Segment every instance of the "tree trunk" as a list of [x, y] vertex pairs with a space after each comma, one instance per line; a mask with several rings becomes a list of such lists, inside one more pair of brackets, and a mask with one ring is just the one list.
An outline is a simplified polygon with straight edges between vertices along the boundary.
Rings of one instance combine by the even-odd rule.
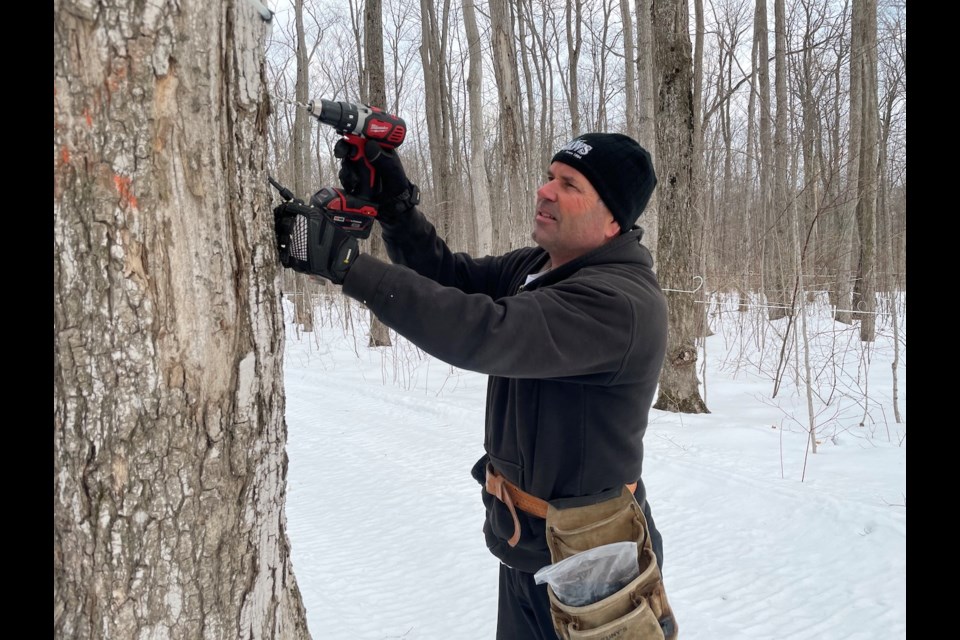
[[[304, 108], [297, 107], [294, 112], [293, 134], [291, 143], [294, 172], [294, 193], [306, 201], [317, 189], [310, 182], [310, 148], [311, 118]], [[309, 90], [309, 57], [307, 51], [303, 18], [303, 0], [296, 0], [294, 4], [296, 39], [296, 72], [295, 97], [298, 104], [307, 104], [310, 99]], [[295, 319], [299, 329], [306, 332], [312, 332], [314, 320], [313, 315], [314, 309], [312, 293], [316, 285], [304, 274], [296, 272], [293, 296]]]
[[485, 133], [483, 121], [482, 94], [483, 78], [482, 72], [483, 68], [482, 49], [473, 0], [465, 0], [463, 5], [465, 26], [469, 49], [469, 69], [467, 81], [470, 110], [470, 138], [471, 142], [470, 173], [469, 177], [472, 200], [472, 209], [471, 224], [475, 225], [477, 242], [476, 253], [482, 257], [493, 252], [493, 226], [489, 192], [489, 179], [487, 175], [484, 142]]
[[533, 192], [537, 187], [537, 182], [544, 173], [545, 167], [536, 167], [539, 154], [534, 152], [538, 130], [536, 126], [536, 118], [533, 79], [534, 73], [531, 67], [531, 58], [535, 58], [532, 52], [528, 55], [526, 23], [523, 17], [522, 0], [515, 0], [509, 4], [513, 16], [512, 21], [517, 25], [518, 45], [518, 54], [523, 75], [523, 85], [526, 91], [526, 123], [523, 129], [525, 136], [522, 141], [525, 162], [522, 174], [524, 181], [524, 191]]
[[786, 51], [786, 25], [784, 0], [774, 0], [775, 14], [775, 123], [773, 145], [774, 161], [773, 202], [768, 233], [773, 241], [769, 246], [768, 255], [775, 267], [766, 273], [767, 281], [768, 302], [781, 306], [783, 312], [776, 312], [777, 317], [793, 313], [792, 293], [797, 271], [794, 262], [794, 225], [791, 219], [797, 208], [791, 205], [792, 195], [787, 189], [788, 175], [788, 107]]
[[607, 105], [610, 100], [607, 96], [615, 90], [608, 86], [607, 77], [607, 56], [612, 47], [608, 44], [608, 40], [614, 7], [614, 0], [606, 0], [601, 4], [600, 21], [601, 26], [598, 34], [593, 27], [591, 54], [593, 62], [593, 85], [595, 89], [591, 92], [595, 99], [595, 123], [592, 127], [592, 131], [604, 131], [609, 130]]
[[[683, 289], [697, 268], [694, 250], [699, 232], [695, 225], [698, 218], [693, 210], [694, 144], [691, 43], [688, 29], [689, 17], [686, 0], [654, 0], [654, 57], [659, 79], [659, 98], [656, 118], [661, 225], [659, 242], [660, 262], [659, 270], [660, 280], [666, 288]], [[654, 408], [675, 412], [694, 413], [709, 412], [699, 393], [696, 365], [699, 353], [696, 344], [699, 313], [692, 294], [679, 292], [667, 292], [669, 333], [666, 357], [660, 379], [659, 396]]]
[[582, 20], [583, 0], [566, 0], [565, 9], [566, 33], [568, 60], [568, 100], [570, 113], [571, 137], [575, 137], [581, 134], [581, 128], [579, 110], [579, 92], [578, 69], [579, 59], [582, 43]]
[[504, 206], [498, 208], [501, 215], [494, 229], [495, 252], [501, 253], [512, 249], [519, 238], [521, 228], [528, 230], [531, 224], [527, 214], [531, 209], [524, 187], [525, 180], [522, 174], [523, 160], [519, 81], [516, 63], [515, 39], [509, 9], [505, 0], [490, 0], [491, 34], [495, 75], [499, 98], [500, 114], [502, 161], [503, 172], [507, 178], [506, 200]]
[[633, 21], [631, 16], [629, 0], [620, 0], [621, 18], [623, 25], [623, 33], [625, 68], [624, 90], [625, 94], [625, 122], [626, 134], [636, 140], [639, 135], [637, 116], [637, 98], [635, 78], [635, 67], [636, 61], [634, 51]]
[[451, 149], [449, 116], [446, 112], [448, 87], [446, 81], [446, 35], [448, 31], [449, 0], [443, 0], [442, 15], [438, 20], [432, 0], [420, 0], [422, 20], [421, 29], [422, 44], [420, 48], [425, 84], [424, 103], [433, 180], [433, 201], [434, 209], [433, 220], [439, 236], [445, 238], [449, 235], [452, 225], [450, 208], [453, 179], [450, 168]]
[[[364, 40], [366, 59], [363, 74], [365, 78], [363, 85], [367, 87], [369, 93], [363, 98], [368, 104], [386, 110], [387, 101], [385, 85], [385, 77], [383, 43], [382, 0], [365, 0], [364, 23]], [[368, 347], [392, 346], [388, 327], [371, 312], [369, 312], [370, 329]], [[376, 230], [370, 235], [368, 245], [370, 254], [382, 260], [389, 261], [382, 238]]]
[[864, 26], [855, 16], [851, 23], [850, 72], [850, 105], [848, 139], [847, 170], [842, 202], [838, 212], [839, 241], [837, 261], [838, 265], [838, 274], [835, 321], [852, 324], [853, 292], [853, 284], [851, 278], [855, 213], [859, 198], [859, 180], [863, 109], [863, 77], [860, 67], [864, 52], [861, 32]]
[[762, 275], [763, 289], [768, 306], [768, 318], [772, 321], [786, 316], [786, 311], [782, 306], [783, 287], [780, 281], [780, 268], [778, 239], [775, 230], [778, 216], [775, 210], [774, 192], [775, 170], [774, 160], [775, 154], [772, 129], [772, 113], [769, 65], [768, 21], [766, 0], [758, 0], [756, 4], [755, 21], [755, 35], [757, 42], [757, 70], [759, 82], [760, 131], [760, 193], [759, 202], [760, 208], [762, 255]]
[[535, 111], [539, 111], [539, 117], [535, 129], [532, 125], [527, 152], [527, 160], [529, 168], [527, 186], [530, 193], [535, 193], [555, 151], [552, 104], [553, 58], [545, 40], [547, 21], [546, 11], [541, 17], [541, 25], [536, 23], [533, 10], [534, 4], [533, 0], [518, 0], [520, 19], [527, 25], [531, 37], [530, 52], [530, 59], [536, 75], [540, 99], [539, 109], [535, 105], [536, 94], [530, 91], [530, 101]]
[[[693, 89], [692, 94], [693, 156], [693, 177], [691, 182], [693, 210], [695, 217], [695, 227], [700, 231], [693, 248], [694, 255], [698, 256], [695, 274], [708, 278], [709, 265], [708, 258], [710, 254], [708, 238], [713, 235], [708, 232], [705, 176], [706, 172], [702, 123], [703, 117], [703, 106], [702, 85], [704, 24], [702, 0], [694, 0], [695, 17], [693, 69], [692, 77]], [[707, 291], [700, 287], [695, 295], [697, 302], [693, 307], [697, 317], [696, 337], [705, 337], [712, 335], [707, 320], [705, 299]]]
[[761, 173], [759, 158], [757, 151], [757, 105], [760, 92], [759, 82], [760, 52], [760, 41], [755, 28], [751, 52], [750, 91], [748, 101], [746, 152], [744, 160], [744, 191], [745, 231], [741, 239], [739, 260], [746, 291], [741, 291], [739, 307], [740, 311], [747, 311], [750, 297], [747, 293], [755, 285], [757, 291], [761, 291], [762, 277], [755, 277], [752, 272], [762, 273], [762, 252], [762, 233], [757, 222], [763, 219], [762, 187], [759, 191], [755, 188], [755, 177]]
[[879, 133], [878, 128], [877, 56], [876, 0], [855, 0], [853, 4], [854, 10], [854, 24], [861, 23], [862, 51], [860, 70], [862, 81], [862, 95], [861, 146], [858, 199], [856, 214], [860, 243], [859, 266], [854, 298], [854, 307], [860, 320], [860, 336], [862, 341], [871, 342], [875, 340], [876, 304], [876, 221], [877, 175]]
[[[815, 91], [814, 69], [815, 59], [814, 43], [816, 38], [810, 7], [805, 3], [805, 26], [802, 57], [802, 117], [803, 121], [802, 144], [803, 171], [804, 175], [802, 200], [803, 204], [799, 230], [801, 240], [808, 231], [815, 237], [809, 244], [798, 268], [800, 273], [819, 274], [817, 254], [820, 242], [816, 234], [819, 209], [819, 188], [821, 180], [819, 158], [816, 152], [816, 142], [821, 134]], [[815, 280], [808, 285], [815, 290], [823, 285]]]
[[[842, 259], [841, 243], [843, 213], [846, 206], [844, 198], [846, 168], [843, 163], [844, 140], [850, 137], [842, 132], [843, 109], [833, 108], [829, 118], [824, 118], [823, 126], [824, 134], [818, 141], [820, 151], [824, 195], [821, 201], [822, 212], [818, 219], [820, 236], [826, 239], [820, 253], [822, 269], [829, 276], [828, 298], [834, 309], [849, 309], [848, 305], [839, 305], [841, 291], [845, 282], [841, 282]], [[838, 40], [834, 66], [829, 68], [831, 91], [829, 101], [839, 106], [844, 100], [844, 67], [848, 54], [844, 47], [850, 44], [841, 36]], [[834, 320], [844, 321], [835, 311]], [[844, 322], [849, 323], [849, 314]]]
[[[663, 175], [659, 166], [657, 145], [656, 122], [658, 91], [655, 80], [653, 45], [653, 15], [652, 0], [636, 0], [638, 46], [637, 51], [637, 69], [639, 81], [639, 99], [638, 120], [639, 134], [638, 141], [649, 152], [657, 174], [659, 184], [663, 184]], [[659, 217], [659, 193], [662, 188], [655, 188], [645, 210], [639, 221], [644, 230], [643, 243], [650, 250], [654, 260], [654, 268], [658, 263]]]
[[59, 638], [309, 639], [285, 526], [286, 468], [282, 365], [283, 329], [272, 215], [265, 177], [267, 103], [263, 50], [267, 26], [250, 3], [139, 3], [117, 0], [92, 3], [54, 1], [54, 163], [54, 635]]
[[555, 141], [556, 119], [554, 111], [554, 82], [557, 75], [554, 70], [557, 58], [551, 54], [550, 41], [558, 43], [554, 36], [555, 32], [548, 30], [552, 19], [552, 9], [548, 10], [541, 2], [537, 4], [543, 8], [539, 23], [535, 25], [532, 13], [533, 0], [528, 0], [526, 4], [531, 15], [529, 19], [531, 31], [538, 49], [534, 54], [534, 62], [539, 72], [539, 86], [541, 98], [539, 124], [539, 135], [537, 141], [537, 148], [530, 151], [537, 159], [535, 175], [531, 176], [534, 180], [534, 194], [554, 153], [556, 146]]

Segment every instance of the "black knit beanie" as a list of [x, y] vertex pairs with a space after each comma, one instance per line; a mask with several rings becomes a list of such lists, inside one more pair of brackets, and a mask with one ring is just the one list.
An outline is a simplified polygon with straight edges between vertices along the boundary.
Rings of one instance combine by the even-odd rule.
[[617, 133], [587, 133], [579, 136], [565, 145], [554, 156], [550, 162], [561, 162], [578, 170], [587, 178], [620, 225], [621, 233], [630, 230], [647, 205], [657, 181], [649, 152], [628, 136]]

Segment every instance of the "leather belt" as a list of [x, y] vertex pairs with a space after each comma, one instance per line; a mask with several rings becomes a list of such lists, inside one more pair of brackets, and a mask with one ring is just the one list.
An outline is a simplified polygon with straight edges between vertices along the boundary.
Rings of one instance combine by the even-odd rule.
[[[488, 462], [486, 466], [486, 472], [485, 487], [488, 492], [506, 505], [512, 517], [514, 524], [514, 532], [508, 540], [509, 547], [515, 547], [520, 540], [520, 523], [516, 512], [517, 508], [531, 515], [544, 519], [547, 515], [549, 505], [547, 501], [527, 493], [508, 480], [501, 474]], [[625, 486], [634, 494], [638, 483], [631, 483]]]

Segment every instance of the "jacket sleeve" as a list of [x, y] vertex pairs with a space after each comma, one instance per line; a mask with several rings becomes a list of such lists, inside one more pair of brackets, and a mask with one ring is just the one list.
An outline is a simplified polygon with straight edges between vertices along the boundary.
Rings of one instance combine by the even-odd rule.
[[386, 264], [368, 255], [360, 255], [344, 281], [343, 293], [363, 302], [380, 320], [428, 353], [454, 366], [487, 374], [515, 378], [573, 378], [586, 383], [606, 384], [615, 381], [636, 336], [636, 312], [626, 295], [611, 286], [598, 286], [599, 278], [587, 280], [569, 278], [556, 284], [497, 299], [485, 294], [467, 292], [454, 287], [446, 287], [403, 266]]
[[401, 224], [381, 225], [383, 240], [392, 263], [406, 266], [423, 276], [445, 286], [455, 287], [466, 293], [485, 293], [495, 296], [500, 270], [501, 259], [490, 257], [476, 259], [464, 253], [453, 253], [438, 235], [435, 228], [418, 209], [414, 208], [408, 219]]

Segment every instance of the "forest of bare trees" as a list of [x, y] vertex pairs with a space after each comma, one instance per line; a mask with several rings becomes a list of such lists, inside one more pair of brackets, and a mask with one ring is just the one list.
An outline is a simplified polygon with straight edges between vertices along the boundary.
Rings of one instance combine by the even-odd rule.
[[[683, 122], [692, 135], [692, 181], [688, 197], [692, 208], [679, 223], [695, 227], [692, 250], [698, 258], [663, 282], [665, 288], [692, 290], [695, 275], [703, 277], [712, 291], [762, 292], [772, 318], [789, 313], [799, 275], [808, 289], [830, 291], [839, 321], [869, 318], [878, 298], [905, 285], [905, 3], [870, 0], [782, 2], [732, 0], [634, 3], [614, 0], [498, 0], [487, 3], [393, 0], [379, 2], [303, 0], [302, 9], [310, 69], [309, 97], [366, 102], [371, 52], [365, 46], [365, 6], [380, 4], [386, 95], [381, 106], [405, 118], [411, 131], [401, 153], [410, 176], [422, 187], [424, 206], [453, 247], [472, 252], [499, 252], [527, 244], [532, 196], [556, 147], [578, 133], [598, 130], [626, 132], [655, 151], [659, 170], [673, 161], [655, 149], [666, 125], [658, 111], [677, 72], [691, 75], [679, 91], [691, 93], [693, 113]], [[275, 100], [269, 128], [269, 162], [281, 176], [293, 176], [294, 150], [298, 67], [295, 7], [280, 5], [268, 46], [268, 89]], [[311, 188], [335, 180], [334, 132], [316, 125], [308, 157]], [[692, 48], [683, 68], [665, 69], [655, 55], [657, 40], [677, 26]], [[655, 203], [641, 221], [648, 243], [666, 232]], [[869, 319], [862, 325], [863, 340], [871, 340]], [[660, 182], [660, 198], [671, 185]]]
[[[498, 253], [529, 244], [530, 214], [535, 191], [557, 146], [586, 131], [617, 131], [634, 136], [653, 153], [661, 183], [641, 222], [671, 306], [671, 340], [657, 408], [687, 411], [707, 411], [696, 389], [696, 347], [709, 330], [704, 311], [708, 296], [726, 292], [739, 296], [743, 309], [762, 309], [769, 320], [794, 316], [798, 303], [820, 291], [828, 295], [837, 322], [858, 326], [863, 342], [874, 340], [875, 319], [905, 287], [906, 196], [905, 99], [905, 3], [873, 0], [765, 1], [492, 0], [488, 3], [397, 0], [299, 1], [278, 7], [268, 45], [268, 88], [275, 107], [269, 123], [269, 166], [282, 178], [295, 175], [297, 158], [308, 158], [309, 191], [336, 180], [335, 132], [315, 123], [313, 136], [296, 135], [304, 97], [356, 101], [383, 107], [407, 120], [410, 134], [400, 152], [411, 178], [421, 186], [424, 209], [453, 248], [475, 254]], [[289, 283], [298, 302], [315, 300], [309, 288]], [[309, 92], [302, 89], [304, 50], [309, 51]], [[295, 140], [309, 140], [309, 153], [297, 148]], [[386, 93], [370, 92], [380, 81]]]

